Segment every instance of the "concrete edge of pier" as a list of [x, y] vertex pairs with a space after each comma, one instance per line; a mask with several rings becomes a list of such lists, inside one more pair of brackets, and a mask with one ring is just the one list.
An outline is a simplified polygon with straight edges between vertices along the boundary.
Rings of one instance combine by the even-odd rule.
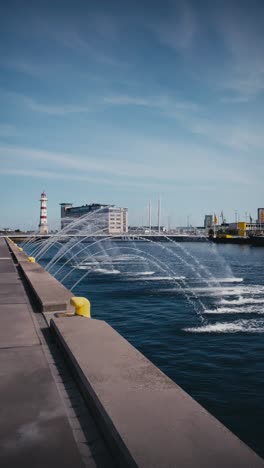
[[[53, 313], [50, 324], [53, 335], [63, 351], [67, 363], [105, 439], [118, 466], [153, 468], [168, 468], [176, 466], [183, 468], [203, 467], [250, 468], [264, 467], [264, 461], [154, 365], [104, 321], [76, 316], [66, 317], [56, 317]], [[44, 315], [53, 311], [67, 310], [72, 294], [39, 265], [29, 262], [27, 256], [22, 252], [11, 241], [7, 240], [10, 249], [13, 253], [30, 290], [40, 305]]]
[[69, 309], [69, 302], [73, 294], [37, 263], [30, 263], [27, 255], [16, 246], [13, 242], [8, 239], [7, 242], [16, 260], [23, 275], [31, 289], [35, 299], [36, 299], [43, 313], [62, 311]]

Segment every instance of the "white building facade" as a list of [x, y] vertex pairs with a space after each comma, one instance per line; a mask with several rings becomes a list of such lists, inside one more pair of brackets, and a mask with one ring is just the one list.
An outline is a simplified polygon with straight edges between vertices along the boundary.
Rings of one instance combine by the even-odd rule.
[[[70, 203], [61, 203], [61, 229], [70, 229], [75, 227], [78, 230], [92, 234], [98, 235], [102, 234], [117, 235], [121, 235], [128, 232], [128, 209], [119, 207], [112, 205], [92, 204], [75, 207]], [[76, 225], [73, 225], [74, 221]]]
[[108, 233], [111, 234], [124, 234], [128, 232], [128, 212], [127, 208], [126, 208], [109, 207], [108, 216]]

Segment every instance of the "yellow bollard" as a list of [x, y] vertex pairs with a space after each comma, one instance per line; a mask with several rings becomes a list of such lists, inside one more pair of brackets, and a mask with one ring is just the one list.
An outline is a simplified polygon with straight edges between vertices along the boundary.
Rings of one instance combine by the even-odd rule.
[[78, 315], [86, 317], [91, 318], [90, 307], [90, 301], [87, 299], [83, 297], [72, 297], [70, 301], [71, 305], [73, 305], [75, 308], [75, 314]]
[[19, 247], [18, 248], [19, 251], [23, 251], [23, 248]]
[[28, 261], [31, 263], [35, 263], [35, 258], [33, 257], [28, 257]]

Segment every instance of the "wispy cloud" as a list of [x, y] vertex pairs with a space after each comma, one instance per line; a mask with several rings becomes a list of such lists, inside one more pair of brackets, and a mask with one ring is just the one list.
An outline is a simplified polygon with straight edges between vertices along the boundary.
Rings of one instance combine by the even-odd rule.
[[122, 162], [118, 160], [92, 157], [87, 155], [82, 157], [71, 154], [51, 152], [36, 149], [20, 147], [4, 146], [0, 148], [0, 157], [6, 159], [7, 155], [12, 160], [16, 160], [16, 158], [21, 161], [32, 161], [36, 164], [37, 162], [44, 163], [49, 166], [63, 168], [67, 170], [81, 171], [103, 173], [111, 174], [116, 177], [125, 175], [129, 176], [130, 172], [134, 176], [140, 174], [144, 165], [134, 163], [130, 163], [126, 161]]
[[178, 1], [177, 4], [172, 7], [165, 19], [159, 18], [159, 21], [153, 22], [155, 21], [150, 22], [149, 26], [154, 32], [161, 43], [171, 48], [183, 51], [192, 46], [197, 28], [197, 23], [194, 10], [189, 2], [185, 1]]
[[41, 170], [23, 169], [15, 168], [17, 169], [0, 168], [0, 175], [11, 176], [16, 176], [30, 178], [38, 178], [44, 180], [54, 180], [90, 183], [91, 184], [109, 185], [115, 187], [115, 189], [119, 188], [123, 190], [125, 189], [134, 191], [135, 187], [151, 189], [152, 190], [157, 190], [164, 189], [173, 190], [173, 186], [168, 186], [165, 182], [161, 183], [148, 181], [138, 180], [129, 181], [121, 179], [115, 179], [99, 177], [92, 176], [88, 174], [75, 174], [68, 172], [64, 172]]
[[[238, 168], [235, 160], [229, 160], [228, 166], [224, 165], [221, 154], [207, 150], [194, 144], [188, 144], [167, 143], [157, 140], [148, 140], [140, 140], [119, 142], [118, 158], [113, 158], [111, 154], [106, 158], [87, 155], [78, 156], [71, 154], [50, 152], [37, 149], [9, 146], [0, 146], [0, 160], [2, 160], [2, 170], [25, 170], [47, 172], [68, 174], [72, 178], [76, 177], [80, 178], [92, 177], [94, 181], [99, 177], [107, 181], [111, 176], [111, 181], [121, 182], [125, 185], [133, 184], [134, 182], [146, 184], [173, 184], [177, 182], [195, 182], [210, 183], [214, 182], [247, 184], [252, 183], [255, 179], [248, 180], [247, 168], [242, 165]], [[132, 157], [135, 153], [141, 162], [134, 162]], [[126, 155], [125, 159], [121, 158], [122, 153]]]
[[34, 98], [22, 94], [17, 92], [5, 91], [1, 90], [1, 96], [7, 98], [11, 99], [15, 104], [20, 103], [26, 108], [32, 111], [57, 116], [63, 116], [69, 114], [91, 112], [91, 107], [84, 105], [77, 105], [64, 103], [59, 105], [43, 103], [34, 99]]
[[4, 92], [2, 89], [1, 93], [2, 97], [8, 98], [12, 99], [15, 104], [19, 103], [28, 109], [32, 111], [53, 115], [62, 116], [69, 114], [102, 111], [105, 106], [112, 106], [119, 107], [126, 106], [148, 108], [173, 118], [177, 117], [181, 118], [188, 115], [198, 112], [202, 108], [197, 103], [186, 100], [175, 99], [174, 97], [163, 95], [164, 96], [156, 95], [146, 97], [142, 96], [123, 94], [110, 94], [103, 97], [99, 96], [89, 97], [90, 105], [71, 104], [63, 103], [59, 105], [43, 103], [29, 96], [24, 95], [17, 92], [9, 91]]
[[264, 44], [263, 25], [263, 17], [258, 8], [254, 8], [254, 1], [243, 8], [239, 3], [231, 2], [226, 4], [220, 13], [217, 9], [218, 15], [215, 24], [221, 38], [222, 43], [225, 48], [227, 54], [226, 58], [225, 75], [222, 84], [223, 89], [233, 92], [233, 96], [228, 96], [232, 102], [246, 102], [254, 98], [264, 90], [264, 74], [263, 51]]
[[194, 102], [179, 100], [169, 96], [160, 96], [154, 95], [150, 97], [135, 96], [125, 95], [111, 95], [103, 97], [103, 102], [110, 105], [121, 106], [134, 106], [150, 108], [154, 110], [158, 110], [172, 117], [178, 115], [177, 113], [183, 111], [196, 112], [201, 108], [198, 104]]
[[108, 104], [117, 105], [127, 105], [138, 106], [149, 107], [153, 107], [155, 106], [153, 101], [140, 97], [135, 96], [135, 97], [127, 95], [114, 95], [110, 96], [107, 96], [103, 98], [103, 102]]
[[193, 120], [189, 122], [190, 129], [195, 133], [206, 137], [208, 141], [214, 142], [215, 144], [228, 147], [238, 151], [249, 152], [255, 152], [250, 156], [252, 157], [256, 151], [264, 151], [264, 136], [262, 127], [256, 124], [250, 123], [246, 123], [239, 121], [236, 123], [225, 124], [220, 122], [217, 123], [202, 119], [197, 121]]
[[[64, 181], [88, 183], [92, 186], [94, 184], [114, 187], [117, 190], [134, 192], [135, 188], [141, 189], [141, 190], [145, 189], [157, 192], [163, 191], [167, 193], [176, 191], [174, 184], [169, 184], [165, 181], [161, 181], [157, 182], [149, 180], [136, 180], [129, 181], [121, 179], [117, 180], [116, 179], [97, 177], [86, 175], [67, 173], [65, 172], [61, 173], [57, 171], [52, 171], [24, 169], [7, 169], [0, 167], [0, 176], [22, 177], [35, 179], [35, 178], [47, 181], [49, 180], [54, 181]], [[192, 190], [210, 192], [215, 191], [215, 185], [212, 183], [204, 184], [197, 180], [196, 182], [192, 182], [191, 185]], [[181, 187], [182, 191], [185, 187]]]
[[67, 31], [67, 34], [60, 34], [59, 38], [61, 43], [66, 47], [76, 51], [80, 54], [86, 54], [91, 59], [104, 65], [119, 66], [123, 66], [125, 65], [124, 61], [118, 60], [112, 53], [104, 51], [102, 47], [97, 44], [92, 44], [89, 40], [85, 38], [77, 31], [72, 30], [71, 32]]
[[74, 113], [78, 113], [89, 112], [90, 108], [87, 106], [82, 106], [68, 105], [66, 104], [59, 106], [48, 104], [44, 104], [40, 103], [29, 97], [21, 96], [21, 99], [26, 106], [33, 111], [45, 113], [52, 115], [62, 116], [65, 115]]
[[227, 97], [225, 97], [226, 102], [233, 103], [244, 103], [248, 102], [264, 91], [264, 65], [261, 63], [252, 65], [249, 60], [249, 62], [244, 62], [243, 67], [241, 66], [234, 67], [234, 71], [230, 77], [226, 79], [222, 86], [226, 91], [230, 91], [235, 94]]
[[202, 116], [205, 110], [201, 106], [194, 102], [177, 100], [168, 96], [156, 96], [145, 98], [140, 96], [118, 95], [104, 97], [104, 102], [110, 105], [119, 106], [132, 106], [149, 108], [157, 111], [161, 114], [176, 120], [192, 134], [202, 136], [210, 143], [221, 147], [225, 146], [237, 150], [249, 151], [252, 150], [260, 150], [264, 149], [264, 137], [262, 127], [256, 123], [250, 121], [246, 122], [242, 116], [239, 116], [234, 119], [230, 118], [228, 123], [223, 118], [213, 119], [206, 118]]
[[35, 177], [43, 179], [60, 180], [68, 180], [89, 182], [106, 183], [112, 185], [116, 184], [116, 181], [112, 181], [111, 179], [97, 178], [95, 180], [94, 176], [75, 174], [68, 172], [60, 172], [53, 170], [48, 171], [46, 170], [38, 169], [34, 170], [30, 169], [10, 168], [0, 168], [0, 174], [27, 177], [31, 177], [35, 178]]
[[26, 58], [16, 57], [10, 58], [12, 57], [7, 57], [3, 58], [3, 56], [0, 60], [0, 67], [5, 68], [12, 70], [16, 72], [27, 74], [31, 76], [39, 78], [46, 74], [47, 70], [47, 66], [44, 66], [44, 64], [37, 63], [37, 61], [36, 60], [32, 61], [32, 59]]
[[81, 11], [77, 6], [74, 10], [67, 11], [67, 7], [57, 15], [53, 10], [51, 15], [47, 14], [43, 17], [36, 15], [34, 20], [35, 28], [35, 35], [47, 39], [52, 43], [74, 53], [78, 57], [82, 57], [106, 66], [125, 66], [124, 61], [119, 59], [116, 55], [117, 47], [111, 47], [118, 44], [120, 22], [118, 16], [117, 18], [108, 11], [108, 15], [99, 9], [97, 10], [91, 6], [84, 10], [84, 16], [80, 15]]
[[18, 132], [17, 128], [13, 125], [9, 124], [0, 124], [0, 136], [3, 137], [17, 136], [19, 132]]

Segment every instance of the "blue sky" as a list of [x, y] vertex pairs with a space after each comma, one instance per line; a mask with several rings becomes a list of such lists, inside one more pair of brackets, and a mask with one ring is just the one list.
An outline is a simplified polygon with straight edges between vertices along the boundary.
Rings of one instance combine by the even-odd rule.
[[59, 217], [59, 202], [79, 204], [94, 202], [109, 203], [128, 207], [131, 224], [147, 223], [148, 199], [153, 203], [153, 224], [156, 220], [157, 201], [160, 195], [162, 202], [162, 222], [166, 224], [169, 216], [171, 225], [186, 225], [187, 215], [192, 225], [201, 225], [205, 214], [222, 210], [229, 221], [234, 221], [236, 209], [242, 221], [249, 212], [255, 220], [257, 208], [263, 206], [264, 140], [263, 123], [264, 59], [264, 6], [262, 1], [137, 1], [84, 1], [37, 1], [11, 0], [0, 2], [0, 227], [37, 228], [40, 192], [45, 189], [49, 197], [48, 210], [50, 223], [54, 226]]

